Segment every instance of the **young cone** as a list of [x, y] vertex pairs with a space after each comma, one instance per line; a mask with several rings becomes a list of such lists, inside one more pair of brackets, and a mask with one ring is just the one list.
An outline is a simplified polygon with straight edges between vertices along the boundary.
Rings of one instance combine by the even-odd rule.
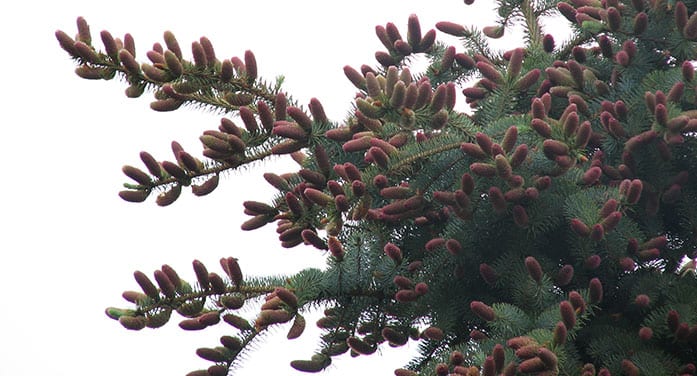
[[541, 281], [543, 273], [542, 269], [538, 261], [534, 257], [530, 256], [525, 258], [524, 263], [529, 275], [530, 275], [533, 280], [539, 283]]
[[478, 316], [483, 320], [488, 321], [493, 321], [496, 317], [494, 310], [491, 307], [480, 301], [472, 301], [470, 304], [470, 309]]

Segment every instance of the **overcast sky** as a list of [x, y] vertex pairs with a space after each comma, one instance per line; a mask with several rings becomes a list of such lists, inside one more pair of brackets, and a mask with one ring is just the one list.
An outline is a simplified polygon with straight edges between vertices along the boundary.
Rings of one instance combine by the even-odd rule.
[[[183, 48], [204, 35], [210, 38], [219, 57], [243, 56], [246, 49], [255, 51], [261, 77], [286, 76], [285, 89], [305, 105], [313, 96], [320, 99], [332, 120], [343, 120], [355, 90], [342, 73], [343, 65], [375, 64], [373, 53], [382, 47], [374, 34], [374, 26], [392, 21], [406, 34], [407, 16], [418, 13], [424, 33], [439, 21], [486, 25], [492, 15], [480, 10], [489, 1], [478, 1], [477, 7], [467, 7], [459, 0], [419, 1], [415, 0], [293, 1], [229, 1], [219, 2], [137, 1], [104, 2], [71, 0], [51, 2], [15, 2], [0, 13], [1, 58], [0, 153], [2, 160], [0, 250], [0, 282], [4, 289], [0, 305], [0, 375], [180, 375], [212, 364], [195, 356], [196, 347], [215, 346], [220, 335], [232, 332], [223, 325], [199, 333], [183, 332], [177, 326], [177, 314], [165, 329], [129, 332], [103, 314], [105, 306], [129, 306], [121, 297], [121, 291], [138, 288], [131, 274], [138, 269], [150, 275], [165, 262], [175, 268], [184, 279], [195, 280], [190, 261], [200, 259], [213, 271], [219, 271], [218, 258], [235, 255], [247, 275], [289, 274], [309, 266], [322, 267], [325, 257], [314, 248], [281, 249], [272, 226], [251, 233], [238, 229], [243, 221], [242, 200], [268, 201], [274, 193], [260, 176], [264, 171], [287, 172], [296, 168], [287, 163], [261, 165], [254, 171], [222, 179], [220, 187], [208, 197], [196, 198], [186, 189], [178, 202], [167, 208], [156, 207], [153, 198], [142, 204], [128, 204], [117, 197], [122, 183], [128, 180], [120, 171], [123, 164], [141, 165], [137, 154], [145, 149], [159, 159], [173, 159], [168, 145], [175, 139], [194, 155], [201, 155], [198, 137], [203, 130], [216, 128], [220, 117], [191, 110], [157, 114], [149, 109], [150, 94], [136, 100], [125, 98], [123, 82], [90, 82], [73, 75], [74, 64], [58, 46], [53, 33], [59, 28], [74, 36], [76, 16], [84, 16], [91, 26], [96, 45], [101, 46], [98, 35], [105, 28], [118, 37], [129, 31], [134, 37], [140, 61], [166, 29], [174, 32]], [[311, 318], [305, 335], [294, 342], [285, 340], [286, 326], [260, 344], [235, 375], [298, 374], [287, 365], [290, 360], [310, 358], [316, 348], [317, 331]], [[324, 375], [346, 375], [351, 370], [370, 369], [370, 375], [388, 375], [406, 362], [409, 350], [392, 351], [385, 346], [384, 357], [374, 355], [361, 360], [338, 357]]]

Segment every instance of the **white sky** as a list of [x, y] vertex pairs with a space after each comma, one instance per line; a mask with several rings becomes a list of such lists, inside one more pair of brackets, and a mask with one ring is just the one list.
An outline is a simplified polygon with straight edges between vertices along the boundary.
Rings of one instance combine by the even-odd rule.
[[[180, 375], [212, 364], [195, 356], [196, 347], [215, 346], [228, 325], [195, 333], [180, 331], [176, 314], [166, 328], [129, 332], [103, 314], [104, 307], [129, 305], [120, 296], [123, 290], [138, 288], [131, 275], [136, 268], [150, 275], [165, 262], [175, 268], [184, 279], [195, 281], [190, 262], [197, 257], [213, 271], [220, 271], [217, 260], [225, 255], [238, 257], [246, 275], [289, 274], [308, 266], [323, 266], [323, 256], [314, 248], [281, 249], [272, 225], [250, 233], [238, 229], [247, 216], [242, 213], [242, 200], [269, 201], [273, 192], [260, 176], [265, 171], [288, 172], [296, 166], [268, 164], [251, 173], [221, 179], [221, 186], [208, 197], [196, 198], [186, 189], [177, 203], [167, 208], [156, 207], [153, 198], [142, 204], [129, 204], [116, 197], [122, 183], [128, 180], [120, 171], [123, 164], [141, 165], [137, 154], [145, 149], [160, 159], [172, 159], [169, 142], [176, 139], [193, 155], [201, 155], [198, 137], [203, 130], [217, 128], [218, 116], [187, 110], [161, 114], [149, 110], [150, 94], [136, 100], [125, 98], [123, 83], [84, 81], [73, 74], [74, 64], [58, 46], [53, 33], [59, 28], [74, 36], [76, 16], [84, 16], [91, 25], [95, 45], [101, 46], [98, 33], [105, 28], [118, 37], [129, 31], [135, 37], [139, 61], [155, 41], [162, 42], [162, 31], [173, 30], [188, 57], [190, 43], [203, 35], [211, 39], [219, 57], [243, 56], [246, 49], [255, 51], [261, 76], [271, 78], [283, 73], [286, 77], [285, 89], [305, 105], [312, 96], [320, 99], [332, 120], [342, 120], [355, 90], [342, 73], [343, 65], [375, 64], [373, 53], [382, 48], [374, 33], [374, 25], [395, 22], [405, 35], [408, 14], [418, 13], [424, 34], [439, 20], [484, 25], [492, 18], [476, 10], [491, 3], [480, 0], [474, 8], [455, 0], [441, 0], [429, 3], [415, 0], [291, 1], [200, 2], [156, 1], [123, 1], [112, 3], [72, 0], [41, 3], [17, 1], [0, 11], [1, 71], [0, 144], [3, 172], [0, 188], [0, 282], [4, 289], [0, 304], [0, 375]], [[308, 320], [308, 332], [293, 342], [285, 340], [286, 326], [262, 343], [235, 375], [298, 374], [287, 365], [291, 359], [308, 359], [316, 348], [315, 318]], [[384, 357], [374, 355], [361, 360], [338, 357], [324, 375], [341, 375], [357, 369], [387, 375], [405, 363], [408, 351], [393, 351], [385, 346]]]

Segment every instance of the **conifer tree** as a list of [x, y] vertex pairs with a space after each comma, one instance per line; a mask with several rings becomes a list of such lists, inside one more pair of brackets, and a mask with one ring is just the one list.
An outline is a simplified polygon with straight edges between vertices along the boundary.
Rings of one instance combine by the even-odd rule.
[[[119, 195], [128, 202], [141, 202], [153, 195], [158, 206], [172, 205], [185, 189], [200, 197], [217, 189], [220, 174], [275, 155], [290, 154], [300, 165], [295, 173], [266, 173], [263, 178], [279, 192], [266, 202], [246, 201], [243, 210], [249, 217], [241, 230], [275, 225], [281, 247], [290, 248], [306, 243], [327, 253], [326, 269], [310, 268], [282, 278], [247, 278], [234, 257], [222, 257], [219, 273], [194, 260], [191, 280], [165, 264], [150, 276], [138, 270], [133, 274], [142, 291], [124, 291], [129, 308], [106, 308], [106, 314], [129, 330], [161, 327], [173, 319], [184, 331], [226, 326], [219, 343], [195, 351], [211, 365], [189, 376], [227, 375], [260, 334], [274, 325], [287, 328], [289, 341], [303, 334], [307, 307], [325, 306], [324, 316], [315, 324], [324, 330], [318, 351], [289, 365], [307, 373], [324, 370], [336, 356], [369, 356], [381, 346], [399, 347], [411, 341], [419, 342], [419, 354], [394, 375], [584, 375], [694, 375], [697, 356], [697, 284], [694, 259], [697, 240], [697, 83], [692, 62], [697, 58], [697, 1], [629, 0], [498, 0], [498, 19], [482, 31], [445, 20], [434, 26], [439, 32], [457, 37], [458, 45], [445, 44], [436, 29], [423, 30], [415, 14], [402, 25], [378, 25], [375, 30], [385, 49], [374, 54], [378, 64], [344, 68], [345, 75], [357, 88], [349, 116], [340, 121], [329, 120], [317, 98], [300, 105], [278, 83], [261, 79], [253, 52], [222, 61], [206, 37], [194, 42], [189, 60], [171, 31], [145, 55], [149, 62], [138, 62], [131, 35], [118, 39], [105, 30], [99, 36], [104, 48], [95, 48], [87, 21], [79, 17], [77, 37], [56, 31], [58, 42], [78, 64], [76, 74], [85, 79], [124, 79], [128, 98], [154, 92], [153, 111], [172, 111], [187, 105], [222, 112], [220, 123], [200, 136], [204, 157], [198, 157], [172, 142], [173, 159], [160, 161], [142, 151], [143, 167], [123, 166], [129, 181]], [[490, 47], [490, 40], [502, 37], [511, 26], [522, 26], [527, 34], [522, 46], [502, 52]], [[571, 38], [560, 44], [540, 26], [544, 18], [559, 14], [570, 24]], [[245, 317], [239, 309], [255, 300], [264, 302], [255, 317]], [[422, 71], [409, 70], [415, 56], [425, 56], [430, 64]], [[472, 111], [460, 111], [455, 107], [460, 90]]]

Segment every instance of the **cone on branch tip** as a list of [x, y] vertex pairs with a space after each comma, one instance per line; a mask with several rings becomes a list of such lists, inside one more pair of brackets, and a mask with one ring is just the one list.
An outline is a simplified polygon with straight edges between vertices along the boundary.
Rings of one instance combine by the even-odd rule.
[[561, 315], [562, 321], [565, 326], [567, 330], [572, 330], [576, 323], [576, 315], [575, 311], [573, 307], [569, 301], [566, 300], [561, 302], [559, 306]]
[[534, 281], [539, 283], [541, 281], [543, 273], [542, 269], [538, 261], [534, 257], [530, 256], [525, 258], [524, 263], [528, 273]]
[[435, 341], [439, 341], [443, 340], [444, 336], [444, 334], [443, 330], [439, 328], [434, 326], [427, 327], [421, 334], [422, 337], [431, 340]]
[[470, 309], [479, 317], [483, 320], [488, 321], [493, 321], [496, 317], [494, 310], [491, 307], [480, 301], [474, 301], [470, 303]]
[[301, 314], [296, 314], [295, 318], [292, 325], [287, 334], [287, 339], [293, 339], [297, 338], [301, 336], [305, 329], [306, 323], [305, 319]]
[[146, 327], [146, 321], [145, 317], [139, 316], [122, 316], [118, 318], [119, 323], [125, 328], [131, 330], [136, 330], [134, 331], [140, 330]]

